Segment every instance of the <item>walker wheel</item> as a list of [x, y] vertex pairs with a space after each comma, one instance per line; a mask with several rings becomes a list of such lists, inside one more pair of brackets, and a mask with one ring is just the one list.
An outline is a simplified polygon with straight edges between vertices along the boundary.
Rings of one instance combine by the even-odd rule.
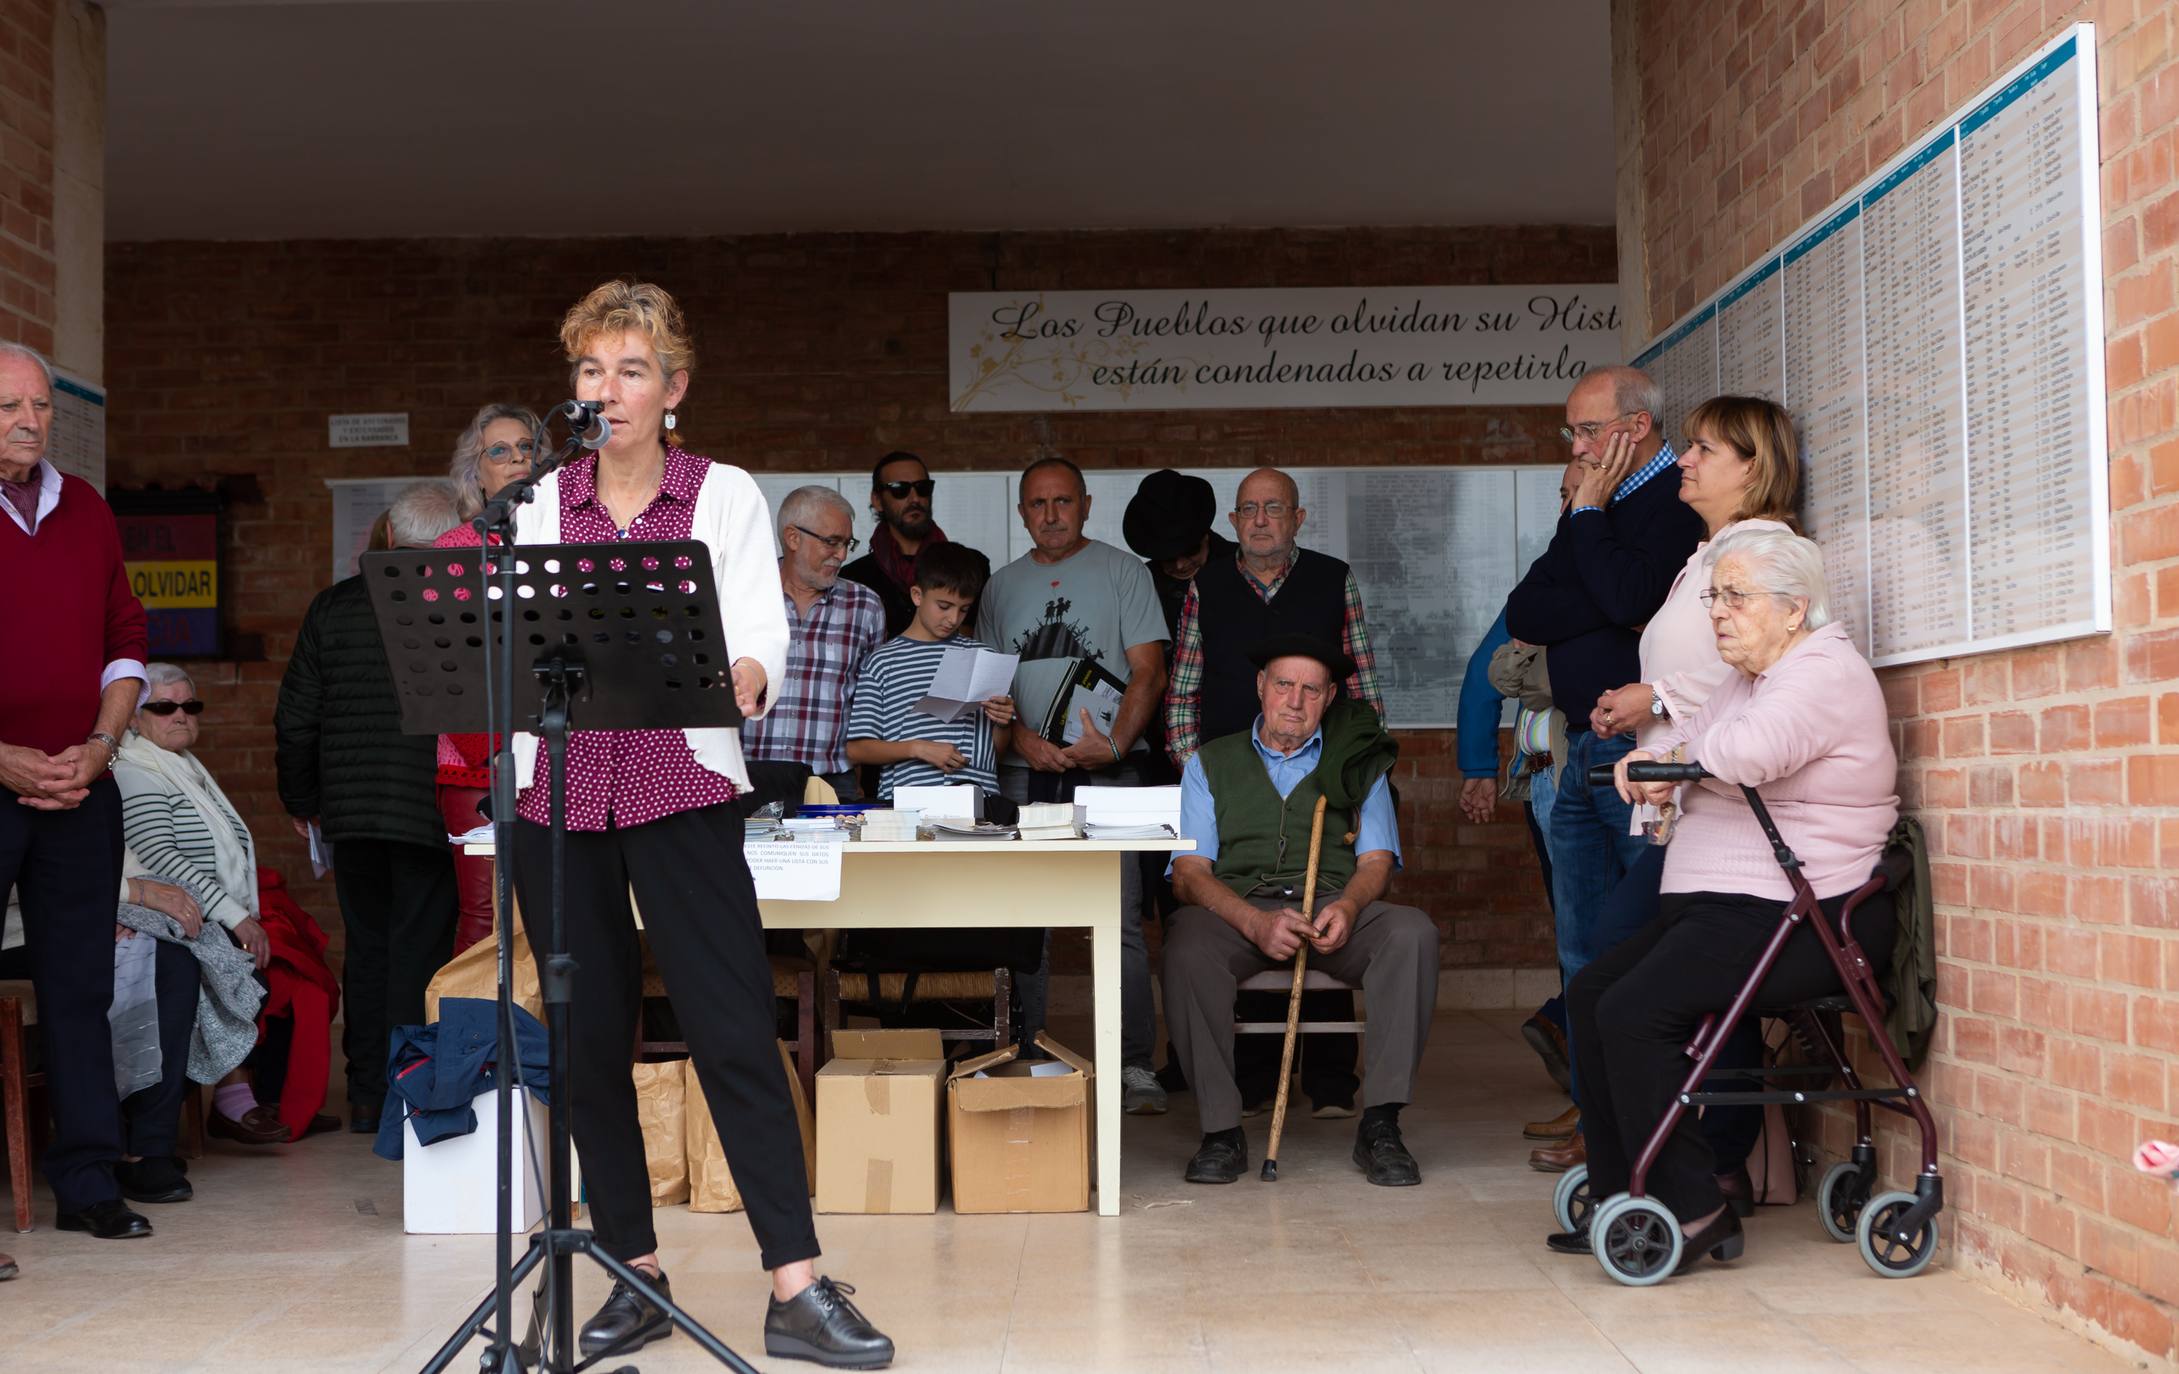
[[1920, 1274], [1934, 1259], [1940, 1236], [1936, 1216], [1929, 1217], [1913, 1234], [1902, 1236], [1893, 1224], [1919, 1201], [1913, 1193], [1895, 1191], [1878, 1195], [1869, 1201], [1860, 1216], [1856, 1237], [1863, 1260], [1882, 1278], [1907, 1278]]
[[1588, 1184], [1588, 1172], [1586, 1164], [1574, 1166], [1560, 1176], [1555, 1188], [1553, 1202], [1554, 1216], [1562, 1232], [1578, 1232], [1590, 1224], [1597, 1206]]
[[1622, 1284], [1635, 1287], [1652, 1286], [1671, 1276], [1680, 1264], [1685, 1238], [1672, 1211], [1653, 1198], [1617, 1197], [1593, 1215], [1590, 1228], [1592, 1251], [1608, 1275]]
[[1827, 1234], [1835, 1241], [1852, 1244], [1856, 1241], [1856, 1227], [1868, 1198], [1870, 1180], [1864, 1179], [1860, 1168], [1851, 1161], [1838, 1161], [1825, 1172], [1819, 1186], [1817, 1202], [1819, 1218]]

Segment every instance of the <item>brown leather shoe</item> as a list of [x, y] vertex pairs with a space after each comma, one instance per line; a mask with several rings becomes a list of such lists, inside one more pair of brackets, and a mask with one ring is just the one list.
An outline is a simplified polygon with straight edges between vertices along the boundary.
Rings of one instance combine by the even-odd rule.
[[1586, 1144], [1582, 1134], [1577, 1130], [1565, 1144], [1553, 1147], [1541, 1147], [1532, 1151], [1529, 1158], [1529, 1166], [1536, 1171], [1548, 1173], [1562, 1173], [1575, 1166], [1586, 1164]]
[[291, 1130], [280, 1121], [272, 1110], [261, 1104], [248, 1111], [240, 1121], [231, 1120], [215, 1110], [207, 1114], [206, 1133], [211, 1137], [230, 1140], [244, 1145], [261, 1146], [288, 1143], [291, 1138]]
[[1562, 1143], [1573, 1136], [1580, 1123], [1581, 1115], [1579, 1106], [1571, 1105], [1564, 1112], [1548, 1121], [1530, 1122], [1523, 1126], [1522, 1135], [1527, 1139]]
[[0, 1281], [12, 1279], [16, 1277], [19, 1271], [17, 1264], [10, 1256], [0, 1253]]

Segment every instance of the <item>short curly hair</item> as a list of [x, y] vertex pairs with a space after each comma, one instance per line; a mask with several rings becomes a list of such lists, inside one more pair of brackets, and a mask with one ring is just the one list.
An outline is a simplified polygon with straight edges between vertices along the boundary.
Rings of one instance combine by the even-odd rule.
[[597, 286], [565, 314], [559, 335], [568, 361], [573, 364], [583, 356], [584, 345], [602, 334], [616, 336], [630, 330], [639, 330], [648, 338], [665, 378], [670, 380], [674, 374], [693, 371], [696, 356], [681, 309], [670, 293], [656, 284], [615, 279]]

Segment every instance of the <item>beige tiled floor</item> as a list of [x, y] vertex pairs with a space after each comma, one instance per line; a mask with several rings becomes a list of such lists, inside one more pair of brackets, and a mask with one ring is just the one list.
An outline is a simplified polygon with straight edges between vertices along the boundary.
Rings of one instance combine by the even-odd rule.
[[[1427, 1175], [1420, 1190], [1371, 1190], [1346, 1161], [1353, 1123], [1300, 1121], [1290, 1127], [1279, 1183], [1191, 1189], [1177, 1175], [1196, 1135], [1188, 1097], [1168, 1117], [1128, 1122], [1124, 1216], [819, 1218], [829, 1272], [857, 1285], [864, 1309], [898, 1340], [901, 1369], [987, 1374], [1090, 1370], [1174, 1374], [1344, 1370], [1564, 1374], [1598, 1371], [1807, 1371], [1812, 1374], [1945, 1369], [2093, 1374], [2132, 1367], [1942, 1266], [1906, 1283], [1876, 1280], [1851, 1249], [1825, 1241], [1808, 1205], [1758, 1216], [1745, 1260], [1642, 1291], [1620, 1288], [1589, 1261], [1545, 1252], [1549, 1180], [1527, 1171], [1517, 1123], [1561, 1106], [1504, 1014], [1444, 1016], [1426, 1067], [1427, 1100], [1407, 1110], [1407, 1133]], [[399, 1170], [368, 1155], [366, 1141], [342, 1134], [263, 1155], [220, 1146], [193, 1167], [197, 1201], [150, 1210], [159, 1233], [147, 1242], [107, 1243], [51, 1231], [50, 1198], [40, 1195], [40, 1230], [0, 1240], [24, 1264], [23, 1278], [0, 1286], [0, 1369], [12, 1374], [52, 1371], [404, 1371], [417, 1369], [487, 1287], [490, 1238], [411, 1238], [401, 1234]], [[742, 1218], [661, 1211], [661, 1237], [678, 1296], [723, 1338], [771, 1369], [801, 1367], [762, 1359], [759, 1324], [766, 1289]], [[650, 1374], [713, 1368], [687, 1339], [673, 1338], [635, 1359]], [[586, 1314], [606, 1286], [584, 1268], [577, 1293]]]

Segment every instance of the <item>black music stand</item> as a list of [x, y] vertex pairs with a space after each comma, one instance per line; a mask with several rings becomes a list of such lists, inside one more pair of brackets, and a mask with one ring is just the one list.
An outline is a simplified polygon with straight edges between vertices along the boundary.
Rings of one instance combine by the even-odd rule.
[[[629, 1266], [598, 1249], [591, 1231], [572, 1226], [570, 1187], [572, 1146], [567, 1077], [574, 962], [564, 950], [564, 864], [568, 739], [578, 707], [587, 729], [715, 728], [740, 725], [709, 554], [701, 541], [505, 546], [513, 515], [544, 470], [542, 466], [490, 504], [477, 523], [500, 537], [500, 547], [390, 551], [364, 555], [360, 562], [400, 699], [404, 734], [490, 733], [501, 737], [492, 793], [499, 875], [498, 1251], [495, 1288], [424, 1368], [438, 1374], [480, 1333], [491, 1342], [480, 1363], [485, 1374], [513, 1374], [530, 1367], [567, 1374], [610, 1356], [581, 1359], [574, 1343], [573, 1257], [585, 1254], [656, 1307], [661, 1314], [629, 1337], [638, 1342], [666, 1322], [681, 1329], [717, 1361], [742, 1374], [757, 1372]], [[549, 1045], [549, 1218], [520, 1260], [512, 1259], [513, 1073], [511, 870], [515, 791], [510, 740], [518, 720], [542, 736], [548, 763], [550, 858], [548, 938], [539, 974]], [[547, 1267], [528, 1341], [512, 1338], [512, 1291], [540, 1263]]]

